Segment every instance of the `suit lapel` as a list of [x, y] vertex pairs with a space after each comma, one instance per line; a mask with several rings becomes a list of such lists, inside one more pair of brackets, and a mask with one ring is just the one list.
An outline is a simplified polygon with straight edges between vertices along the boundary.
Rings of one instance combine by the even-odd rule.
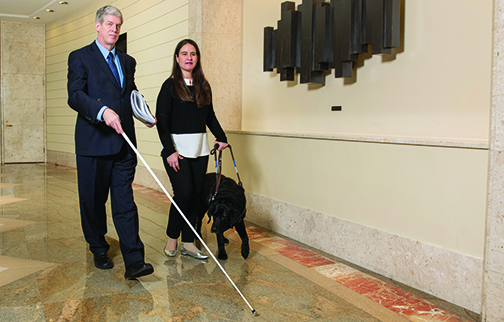
[[[92, 54], [93, 55], [95, 60], [99, 66], [108, 77], [110, 81], [114, 83], [118, 90], [122, 90], [116, 80], [108, 64], [105, 60], [101, 52], [97, 46], [95, 42], [93, 42], [90, 47]], [[123, 65], [122, 61], [121, 60], [121, 65]]]

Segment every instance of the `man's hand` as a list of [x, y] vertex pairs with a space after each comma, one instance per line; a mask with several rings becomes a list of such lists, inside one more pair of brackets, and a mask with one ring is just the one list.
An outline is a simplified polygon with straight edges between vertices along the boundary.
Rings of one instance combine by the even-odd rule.
[[110, 108], [106, 108], [102, 115], [102, 117], [107, 126], [114, 128], [118, 134], [122, 134], [124, 132], [122, 128], [120, 119], [118, 115], [111, 109]]

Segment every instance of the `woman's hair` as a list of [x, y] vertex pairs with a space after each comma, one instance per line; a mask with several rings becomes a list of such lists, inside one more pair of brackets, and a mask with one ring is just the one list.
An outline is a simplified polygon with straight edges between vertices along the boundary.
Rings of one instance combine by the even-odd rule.
[[123, 23], [123, 19], [122, 14], [120, 10], [113, 6], [107, 5], [106, 5], [102, 7], [96, 12], [95, 22], [99, 22], [100, 25], [103, 24], [104, 19], [105, 15], [110, 15], [118, 17], [121, 19], [121, 23]]
[[[205, 78], [201, 65], [201, 58], [198, 45], [192, 39], [185, 39], [180, 41], [176, 47], [173, 59], [173, 65], [170, 77], [174, 79], [175, 90], [179, 98], [183, 101], [195, 101], [199, 107], [210, 104], [212, 100], [211, 96], [211, 92], [209, 84]], [[183, 78], [181, 69], [177, 62], [177, 58], [182, 47], [187, 44], [194, 46], [198, 60], [196, 65], [192, 71], [192, 85], [194, 86], [195, 94], [193, 98]]]

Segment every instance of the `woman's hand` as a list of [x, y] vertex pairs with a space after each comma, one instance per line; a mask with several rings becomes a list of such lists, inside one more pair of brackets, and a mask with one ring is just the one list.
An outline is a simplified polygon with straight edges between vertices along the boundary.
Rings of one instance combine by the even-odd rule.
[[183, 159], [184, 158], [177, 153], [179, 152], [173, 152], [168, 158], [167, 156], [167, 161], [168, 165], [174, 169], [176, 173], [180, 168], [179, 163], [179, 159]]
[[217, 144], [218, 146], [217, 150], [220, 151], [224, 150], [228, 145], [228, 143], [221, 142], [215, 141], [214, 145]]
[[150, 128], [154, 127], [157, 123], [157, 119], [158, 118], [154, 117], [155, 122], [153, 123], [148, 123], [148, 122], [144, 124], [149, 128]]

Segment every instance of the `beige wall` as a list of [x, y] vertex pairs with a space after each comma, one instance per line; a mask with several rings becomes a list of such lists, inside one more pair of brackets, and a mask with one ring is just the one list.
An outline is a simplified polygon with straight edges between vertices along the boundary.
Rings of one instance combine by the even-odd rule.
[[[405, 23], [402, 49], [395, 49], [396, 56], [381, 55], [367, 56], [362, 67], [358, 68], [354, 80], [335, 79], [333, 72], [325, 78], [325, 86], [301, 84], [297, 82], [281, 82], [276, 72], [262, 72], [263, 30], [265, 26], [277, 27], [277, 22], [280, 18], [280, 5], [284, 0], [244, 0], [243, 33], [243, 107], [242, 130], [259, 131], [280, 131], [301, 133], [346, 134], [361, 136], [376, 136], [418, 138], [436, 140], [488, 141], [491, 69], [492, 27], [492, 1], [454, 0], [439, 1], [433, 0], [405, 0]], [[342, 105], [342, 112], [330, 112], [333, 105]]]
[[[491, 81], [492, 27], [492, 1], [460, 1], [404, 0], [404, 23], [401, 48], [393, 50], [394, 55], [369, 55], [360, 59], [354, 79], [335, 79], [333, 73], [326, 77], [324, 86], [281, 81], [277, 73], [262, 72], [263, 30], [265, 26], [277, 26], [282, 0], [243, 0], [242, 132], [235, 132], [229, 137], [237, 150], [238, 165], [251, 202], [248, 217], [251, 221], [474, 311], [480, 312], [482, 285], [482, 261], [484, 253]], [[333, 105], [342, 105], [342, 112], [330, 112]], [[226, 171], [233, 177], [232, 170], [228, 165]]]
[[[486, 186], [488, 151], [481, 150], [388, 144], [378, 144], [312, 139], [304, 139], [233, 134], [230, 138], [235, 150], [240, 173], [249, 192], [340, 218], [345, 220], [439, 246], [480, 258], [483, 258], [485, 216]], [[231, 160], [226, 154], [227, 173], [234, 178]]]
[[[387, 55], [370, 57], [356, 72], [356, 81], [350, 84], [329, 74], [324, 86], [280, 82], [277, 73], [262, 72], [263, 26], [275, 26], [280, 16], [280, 1], [244, 0], [243, 49], [243, 81], [242, 130], [251, 131], [320, 135], [342, 135], [359, 138], [419, 139], [423, 141], [488, 143], [491, 69], [491, 31], [492, 1], [407, 1], [405, 6], [404, 51], [396, 54], [393, 60], [385, 62]], [[482, 258], [483, 252], [487, 157], [485, 150], [458, 148], [431, 147], [298, 139], [284, 139], [280, 146], [276, 138], [261, 138], [261, 144], [248, 154], [256, 159], [275, 155], [271, 162], [260, 162], [261, 177], [248, 184], [253, 192], [338, 217]], [[330, 112], [331, 105], [343, 105], [342, 112]]]

